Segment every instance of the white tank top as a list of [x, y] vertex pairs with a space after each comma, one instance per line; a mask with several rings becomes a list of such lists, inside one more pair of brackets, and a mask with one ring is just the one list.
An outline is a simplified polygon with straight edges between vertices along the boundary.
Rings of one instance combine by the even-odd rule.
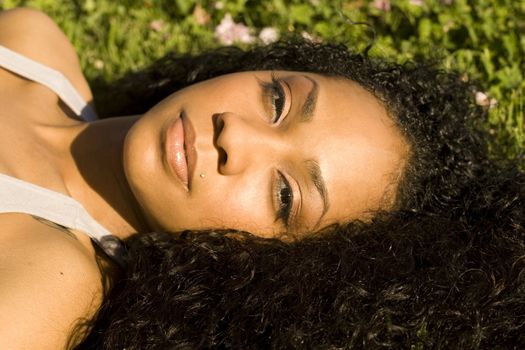
[[[86, 234], [112, 258], [122, 266], [124, 249], [122, 243], [98, 222], [94, 220], [80, 203], [71, 197], [21, 180], [4, 174], [0, 174], [0, 213], [22, 213], [34, 215], [68, 228], [78, 230]], [[61, 73], [0, 45], [0, 67], [46, 86], [56, 93], [65, 104], [78, 116], [87, 121], [92, 121], [97, 119], [96, 113], [85, 101], [65, 76]]]

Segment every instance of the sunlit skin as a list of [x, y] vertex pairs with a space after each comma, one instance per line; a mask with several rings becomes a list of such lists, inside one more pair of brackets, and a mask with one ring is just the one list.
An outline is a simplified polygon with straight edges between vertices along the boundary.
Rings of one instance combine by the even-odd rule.
[[[382, 105], [370, 94], [354, 83], [301, 73], [275, 72], [279, 90], [269, 72], [250, 72], [220, 77], [184, 89], [169, 97], [145, 115], [123, 116], [88, 122], [78, 119], [50, 88], [0, 68], [0, 173], [72, 197], [99, 223], [115, 236], [122, 239], [153, 230], [179, 231], [185, 229], [228, 228], [244, 230], [266, 237], [283, 237], [281, 233], [306, 234], [333, 222], [368, 217], [371, 210], [390, 206], [394, 186], [406, 159], [407, 148]], [[90, 327], [78, 327], [95, 318], [107, 289], [106, 280], [118, 277], [109, 258], [95, 247], [87, 232], [64, 227], [46, 219], [17, 212], [0, 214], [0, 245], [5, 253], [0, 260], [0, 295], [5, 296], [0, 304], [0, 348], [54, 349], [74, 347], [85, 336]], [[49, 17], [32, 9], [17, 9], [0, 13], [0, 44], [63, 74], [86, 101], [93, 102], [90, 88], [82, 73], [73, 47]], [[196, 137], [195, 148], [198, 158], [188, 191], [164, 161], [163, 140], [165, 128], [182, 113], [193, 126]], [[290, 207], [290, 220], [276, 219]], [[287, 184], [276, 174], [283, 174]]]
[[[263, 237], [274, 237], [284, 233], [299, 234], [314, 231], [333, 223], [357, 219], [368, 219], [376, 209], [388, 209], [394, 199], [395, 189], [407, 157], [408, 147], [382, 104], [371, 94], [354, 82], [312, 74], [291, 72], [273, 72], [276, 84], [282, 87], [284, 102], [274, 90], [266, 91], [263, 86], [272, 86], [272, 72], [246, 72], [223, 76], [191, 86], [172, 95], [156, 106], [135, 123], [126, 136], [124, 147], [124, 170], [131, 188], [152, 228], [171, 231], [187, 229], [228, 228], [248, 231]], [[162, 136], [166, 126], [182, 112], [195, 130], [196, 167], [188, 191], [166, 164]], [[278, 219], [279, 208], [292, 198], [289, 220]], [[288, 181], [290, 188], [281, 193], [284, 183], [279, 173]], [[276, 123], [275, 105], [282, 113]], [[310, 173], [317, 173], [317, 187]]]

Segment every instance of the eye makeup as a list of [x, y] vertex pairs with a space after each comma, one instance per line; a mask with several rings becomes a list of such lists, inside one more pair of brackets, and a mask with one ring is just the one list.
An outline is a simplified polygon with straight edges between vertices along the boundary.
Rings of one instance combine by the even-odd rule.
[[276, 201], [278, 209], [276, 215], [276, 220], [281, 220], [287, 227], [290, 220], [290, 215], [293, 204], [294, 197], [293, 192], [289, 183], [285, 176], [279, 171], [277, 171], [278, 174], [277, 179], [274, 183], [275, 188], [274, 192], [276, 196]]
[[272, 72], [270, 82], [263, 81], [259, 81], [263, 94], [263, 103], [268, 115], [269, 115], [268, 119], [271, 124], [277, 126], [281, 124], [284, 119], [288, 116], [291, 108], [291, 89], [286, 81], [278, 77]]
[[[290, 175], [290, 171], [283, 167], [276, 169], [272, 178], [271, 193], [275, 215], [275, 222], [281, 222], [283, 226], [287, 229], [295, 225], [302, 203], [301, 193], [298, 182]], [[292, 109], [292, 89], [288, 80], [296, 80], [295, 76], [284, 79], [279, 77], [272, 71], [270, 81], [259, 81], [263, 97], [263, 103], [269, 117], [267, 119], [272, 126], [281, 126], [285, 120], [288, 126], [289, 123], [288, 119], [292, 117], [291, 113]], [[282, 128], [283, 132], [287, 129]]]
[[271, 189], [274, 206], [276, 211], [275, 216], [275, 222], [280, 221], [288, 230], [295, 221], [301, 205], [301, 199], [299, 187], [296, 181], [290, 176], [285, 173], [278, 170], [275, 170], [271, 180], [272, 184]]
[[[259, 81], [261, 87], [263, 92], [263, 98], [266, 109], [270, 111], [270, 115], [269, 120], [272, 125], [280, 125], [283, 119], [286, 118], [290, 108], [287, 108], [288, 112], [284, 113], [287, 105], [287, 93], [291, 97], [291, 90], [288, 84], [283, 80], [278, 78], [276, 74], [271, 72], [271, 82]], [[294, 202], [294, 193], [289, 181], [282, 171], [277, 170], [273, 177], [271, 191], [275, 210], [276, 208], [275, 221], [280, 221], [285, 227], [289, 227], [291, 214]]]

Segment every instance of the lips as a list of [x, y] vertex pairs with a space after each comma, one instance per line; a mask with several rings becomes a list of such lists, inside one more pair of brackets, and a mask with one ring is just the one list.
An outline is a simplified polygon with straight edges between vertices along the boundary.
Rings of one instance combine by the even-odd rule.
[[196, 158], [196, 153], [193, 146], [194, 138], [194, 132], [189, 121], [183, 111], [178, 117], [171, 122], [167, 129], [165, 143], [166, 160], [173, 173], [180, 181], [188, 192], [191, 187], [191, 181]]

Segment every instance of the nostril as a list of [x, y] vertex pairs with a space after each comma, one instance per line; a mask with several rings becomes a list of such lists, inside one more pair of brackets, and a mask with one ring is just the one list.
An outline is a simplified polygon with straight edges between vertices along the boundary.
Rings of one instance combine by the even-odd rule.
[[218, 163], [219, 167], [226, 165], [228, 157], [226, 150], [222, 146], [224, 145], [219, 144], [219, 139], [224, 128], [225, 124], [221, 114], [217, 113], [212, 116], [212, 120], [214, 131], [214, 135], [213, 142], [216, 147], [218, 151]]
[[219, 166], [222, 166], [226, 164], [227, 162], [228, 157], [227, 154], [223, 148], [219, 147], [218, 151], [219, 153]]
[[215, 138], [218, 138], [219, 135], [222, 131], [224, 127], [224, 122], [221, 116], [221, 114], [214, 114], [212, 117], [212, 121], [214, 129]]

